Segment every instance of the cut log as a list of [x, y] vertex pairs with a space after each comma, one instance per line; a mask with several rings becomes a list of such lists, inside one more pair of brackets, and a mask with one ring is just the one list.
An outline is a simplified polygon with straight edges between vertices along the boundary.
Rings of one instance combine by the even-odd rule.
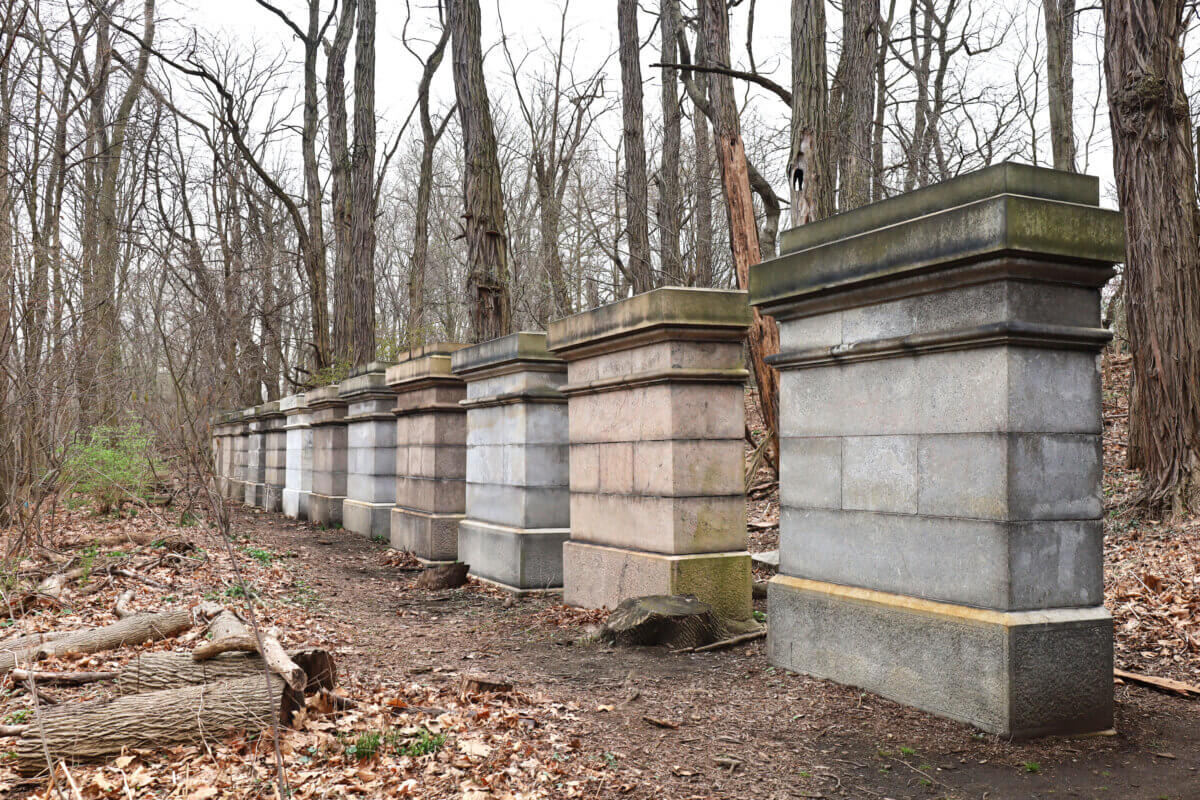
[[666, 645], [676, 649], [698, 647], [724, 638], [728, 633], [711, 606], [692, 596], [657, 595], [626, 599], [613, 611], [601, 632], [600, 638], [615, 644], [642, 646]]
[[241, 731], [259, 731], [269, 728], [275, 720], [289, 726], [296, 711], [303, 707], [303, 697], [289, 689], [283, 680], [275, 676], [256, 675], [246, 678], [125, 696], [110, 700], [66, 704], [40, 712], [18, 740], [14, 752], [17, 768], [26, 775], [47, 769], [45, 747], [53, 760], [62, 759], [72, 763], [92, 761], [119, 754], [128, 749], [155, 749], [170, 745], [213, 740]]
[[256, 638], [235, 614], [227, 610], [217, 615], [210, 624], [209, 630], [213, 635], [213, 640], [199, 645], [193, 652], [193, 660], [200, 661], [210, 659], [222, 653], [233, 651], [248, 652], [260, 652], [272, 672], [282, 677], [292, 689], [299, 691], [305, 686], [307, 679], [304, 670], [291, 660], [279, 641], [275, 632], [260, 630], [260, 635]]
[[73, 632], [62, 638], [39, 645], [37, 653], [39, 658], [63, 655], [70, 653], [93, 653], [172, 637], [192, 626], [192, 615], [189, 609], [181, 608], [161, 612], [136, 614], [104, 627]]
[[416, 583], [416, 588], [430, 590], [439, 590], [456, 588], [466, 584], [469, 565], [459, 562], [449, 564], [444, 564], [427, 567], [418, 577]]
[[[228, 653], [203, 661], [195, 661], [191, 654], [175, 652], [154, 652], [143, 654], [120, 670], [116, 677], [116, 690], [122, 694], [132, 694], [183, 686], [249, 677], [263, 674], [263, 661], [257, 654]], [[322, 689], [333, 689], [337, 684], [336, 668], [331, 655], [323, 649], [306, 649], [289, 653], [289, 657], [307, 676], [305, 693], [313, 693]]]

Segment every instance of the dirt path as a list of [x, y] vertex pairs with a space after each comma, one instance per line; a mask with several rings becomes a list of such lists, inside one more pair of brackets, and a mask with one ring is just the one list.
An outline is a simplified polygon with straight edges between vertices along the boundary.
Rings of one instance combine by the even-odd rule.
[[[272, 515], [239, 513], [236, 529], [260, 546], [295, 555], [287, 561], [297, 595], [309, 599], [321, 622], [355, 645], [340, 654], [348, 682], [370, 686], [382, 675], [430, 684], [455, 681], [463, 671], [499, 672], [526, 689], [578, 707], [576, 758], [606, 762], [613, 777], [595, 796], [684, 800], [688, 798], [975, 798], [991, 800], [1058, 797], [1192, 800], [1200, 796], [1200, 704], [1124, 685], [1117, 688], [1117, 736], [1010, 743], [849, 688], [778, 671], [766, 661], [762, 641], [726, 652], [675, 656], [661, 649], [630, 650], [579, 641], [597, 616], [561, 607], [552, 597], [505, 602], [506, 595], [473, 583], [460, 590], [432, 593], [413, 589], [414, 574], [383, 563], [384, 547], [340, 530], [319, 530]], [[666, 729], [646, 721], [647, 716], [679, 727]]]

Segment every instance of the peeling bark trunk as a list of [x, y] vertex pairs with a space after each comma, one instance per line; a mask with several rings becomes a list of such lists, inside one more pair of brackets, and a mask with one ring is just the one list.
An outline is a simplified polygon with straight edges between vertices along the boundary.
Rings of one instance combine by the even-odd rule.
[[[663, 67], [661, 101], [663, 121], [663, 146], [659, 174], [659, 195], [657, 209], [660, 268], [666, 283], [681, 285], [685, 284], [680, 253], [681, 206], [679, 173], [680, 169], [681, 119], [678, 91], [678, 76], [675, 68]], [[665, 63], [677, 63], [676, 42], [680, 25], [679, 0], [661, 0], [660, 9], [661, 44], [660, 62]]]
[[[750, 267], [759, 262], [761, 256], [747, 164], [731, 77], [715, 73], [711, 78], [714, 131], [728, 215], [732, 256], [739, 289], [748, 288]], [[755, 307], [748, 337], [751, 364], [754, 372], [763, 419], [775, 453], [778, 454], [778, 373], [764, 359], [779, 350], [779, 331], [774, 320], [763, 315]], [[701, 7], [702, 33], [711, 49], [711, 58], [717, 63], [729, 63], [729, 31], [724, 0], [704, 0]]]
[[468, 275], [466, 289], [471, 310], [471, 340], [480, 342], [506, 335], [511, 329], [511, 308], [508, 281], [508, 247], [501, 172], [483, 69], [483, 55], [480, 37], [480, 12], [478, 0], [447, 0], [447, 18], [451, 30], [453, 72], [464, 146], [464, 212]]
[[1127, 324], [1132, 356], [1130, 439], [1140, 446], [1143, 463], [1141, 502], [1152, 514], [1166, 513], [1176, 517], [1200, 509], [1200, 257], [1190, 113], [1182, 69], [1186, 3], [1181, 0], [1104, 0], [1105, 60], [1117, 190], [1125, 223], [1126, 257], [1124, 280]]

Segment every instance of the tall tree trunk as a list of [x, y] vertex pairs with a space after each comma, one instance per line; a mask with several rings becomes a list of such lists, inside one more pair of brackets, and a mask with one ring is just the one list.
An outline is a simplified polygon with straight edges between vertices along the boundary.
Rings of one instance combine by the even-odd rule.
[[352, 281], [350, 294], [351, 316], [350, 361], [357, 367], [375, 360], [375, 280], [374, 269], [376, 242], [375, 219], [376, 200], [375, 171], [376, 140], [375, 117], [375, 49], [376, 7], [375, 0], [359, 0], [357, 37], [355, 48], [355, 76], [354, 146], [352, 159], [351, 244]]
[[407, 327], [407, 342], [410, 348], [425, 344], [427, 336], [424, 317], [425, 307], [425, 291], [429, 238], [429, 215], [433, 178], [433, 160], [436, 147], [453, 112], [447, 113], [438, 127], [434, 126], [430, 110], [430, 89], [432, 80], [442, 62], [450, 34], [450, 27], [444, 27], [435, 48], [423, 64], [422, 77], [418, 86], [418, 106], [422, 137], [422, 146], [415, 213], [413, 252], [408, 285], [409, 317]]
[[[684, 283], [680, 252], [681, 207], [679, 174], [680, 170], [681, 114], [678, 92], [678, 74], [674, 68], [662, 67], [662, 86], [663, 146], [659, 174], [657, 215], [659, 230], [660, 269], [666, 282], [678, 285]], [[665, 64], [677, 63], [676, 39], [681, 25], [678, 0], [661, 0], [660, 6], [661, 48], [660, 61]]]
[[1075, 0], [1043, 0], [1043, 6], [1047, 47], [1047, 77], [1052, 149], [1054, 168], [1072, 172], [1076, 171], [1073, 126], [1073, 43], [1075, 23]]
[[[731, 77], [715, 73], [710, 77], [713, 111], [714, 132], [728, 216], [731, 250], [738, 286], [743, 289], [748, 288], [750, 267], [760, 261], [761, 256], [747, 164]], [[748, 340], [751, 361], [757, 385], [761, 411], [774, 452], [778, 454], [778, 374], [764, 359], [779, 350], [779, 333], [775, 321], [754, 309]], [[719, 64], [730, 64], [730, 52], [728, 19], [724, 0], [702, 0], [700, 33], [710, 50], [710, 59]]]
[[888, 18], [880, 20], [879, 40], [875, 58], [875, 105], [872, 129], [872, 201], [878, 201], [884, 198], [886, 189], [884, 182], [884, 138], [888, 91], [887, 76], [887, 55], [891, 46], [892, 27], [895, 16], [896, 0], [889, 0]]
[[630, 253], [629, 268], [635, 294], [648, 291], [655, 285], [651, 268], [648, 222], [648, 194], [643, 114], [643, 98], [637, 20], [637, 0], [617, 0], [619, 55], [622, 83], [623, 146], [625, 159], [625, 181], [627, 232]]
[[[351, 296], [354, 269], [352, 257], [352, 177], [348, 127], [345, 67], [348, 49], [354, 32], [359, 0], [344, 0], [333, 42], [327, 49], [326, 100], [329, 132], [331, 220], [333, 232], [334, 250], [331, 361], [343, 367], [352, 365], [352, 323], [353, 306]], [[318, 0], [310, 0], [310, 35], [317, 35], [316, 12], [311, 10], [320, 6]], [[315, 181], [315, 195], [320, 202], [320, 181], [316, 166], [314, 145], [314, 160], [310, 183]], [[319, 204], [315, 214], [321, 215]], [[324, 252], [323, 244], [317, 246]], [[310, 219], [313, 212], [310, 205]], [[306, 165], [306, 175], [310, 174]]]
[[837, 98], [836, 107], [837, 139], [838, 185], [838, 211], [846, 211], [870, 203], [873, 152], [871, 135], [875, 97], [876, 63], [878, 56], [879, 0], [843, 0], [843, 47], [834, 81], [833, 95]]
[[[92, 386], [91, 422], [97, 423], [107, 422], [117, 416], [119, 409], [118, 392], [111, 385], [121, 374], [120, 322], [117, 293], [117, 279], [120, 256], [119, 247], [118, 194], [128, 126], [133, 111], [143, 89], [155, 32], [155, 0], [143, 0], [143, 26], [139, 56], [114, 115], [99, 133], [103, 145], [97, 152], [99, 178], [96, 199], [96, 246], [94, 268], [89, 277], [85, 314], [92, 318], [90, 332], [85, 331], [92, 353], [87, 357], [92, 367]], [[108, 41], [111, 7], [107, 7], [100, 12], [97, 29], [104, 30], [103, 40]], [[111, 69], [111, 54], [105, 51], [95, 69]], [[104, 77], [102, 85], [107, 91], [108, 81]]]
[[[703, 109], [693, 102], [693, 131], [695, 155], [695, 171], [692, 189], [694, 209], [695, 244], [694, 282], [696, 286], [708, 288], [713, 286], [713, 230], [711, 197], [713, 178], [712, 172], [713, 162], [712, 147], [707, 117]], [[695, 72], [694, 79], [698, 94], [708, 97], [708, 77], [706, 73]], [[703, 36], [698, 36], [696, 48], [696, 61], [703, 64], [707, 57]]]
[[467, 257], [467, 293], [471, 307], [471, 337], [473, 341], [485, 341], [508, 334], [511, 328], [511, 309], [508, 282], [508, 252], [501, 172], [483, 69], [483, 56], [480, 38], [480, 12], [478, 0], [447, 0], [448, 22], [451, 30], [453, 71], [464, 149], [464, 210]]
[[1142, 503], [1153, 513], [1181, 514], [1200, 510], [1200, 249], [1194, 176], [1195, 167], [1188, 99], [1182, 78], [1185, 0], [1104, 0], [1105, 58], [1117, 190], [1125, 222], [1126, 250], [1125, 277], [1126, 318], [1133, 359], [1130, 436], [1143, 446]]
[[788, 172], [792, 210], [792, 225], [799, 225], [828, 216], [833, 211], [833, 189], [836, 168], [828, 128], [825, 0], [792, 0], [791, 40], [792, 52], [792, 95], [791, 142]]

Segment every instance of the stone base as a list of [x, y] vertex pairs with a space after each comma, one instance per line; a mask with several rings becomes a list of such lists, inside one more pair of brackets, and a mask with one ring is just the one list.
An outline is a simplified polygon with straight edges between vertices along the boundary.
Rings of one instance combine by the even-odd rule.
[[312, 524], [330, 527], [341, 526], [344, 497], [322, 495], [314, 492], [309, 494], [309, 520]]
[[534, 590], [561, 587], [563, 578], [563, 543], [569, 540], [570, 532], [568, 528], [523, 529], [464, 519], [458, 526], [458, 560], [470, 565], [470, 574], [512, 590]]
[[713, 606], [717, 613], [728, 620], [743, 621], [752, 619], [752, 583], [750, 555], [747, 551], [677, 555], [667, 555], [609, 547], [569, 540], [563, 547], [564, 603], [571, 605], [592, 608], [606, 607], [613, 610], [622, 600], [632, 597], [661, 594], [692, 595]]
[[358, 533], [368, 537], [380, 536], [386, 538], [390, 537], [390, 512], [394, 506], [390, 503], [384, 504], [347, 499], [343, 501], [342, 514], [342, 524], [344, 529]]
[[263, 506], [265, 510], [276, 513], [282, 511], [282, 495], [283, 491], [282, 487], [267, 485], [264, 491], [264, 497]]
[[1006, 612], [981, 609], [778, 575], [768, 585], [769, 621], [768, 656], [777, 666], [873, 691], [885, 697], [1007, 737], [1022, 738], [1052, 734], [1074, 734], [1107, 730], [1113, 726], [1113, 640], [1111, 615], [1102, 607]]
[[464, 514], [440, 514], [424, 512], [397, 506], [392, 508], [390, 515], [390, 543], [392, 548], [411, 553], [423, 562], [432, 563], [455, 562], [458, 558], [458, 526]]
[[246, 483], [244, 486], [244, 496], [243, 501], [245, 506], [262, 508], [265, 502], [266, 490], [266, 484], [262, 483]]
[[308, 507], [309, 493], [294, 489], [290, 489], [284, 488], [282, 495], [282, 512], [284, 515], [294, 519], [308, 519]]

